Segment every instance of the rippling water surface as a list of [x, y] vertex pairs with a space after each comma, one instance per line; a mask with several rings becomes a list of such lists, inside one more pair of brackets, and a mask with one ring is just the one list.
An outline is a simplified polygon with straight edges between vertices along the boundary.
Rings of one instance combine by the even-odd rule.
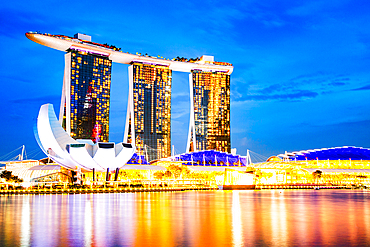
[[302, 190], [290, 191], [266, 190], [264, 191], [201, 191], [179, 192], [158, 192], [107, 194], [43, 195], [22, 195], [0, 196], [0, 246], [231, 246], [343, 246], [370, 246], [370, 192], [362, 191], [332, 190]]

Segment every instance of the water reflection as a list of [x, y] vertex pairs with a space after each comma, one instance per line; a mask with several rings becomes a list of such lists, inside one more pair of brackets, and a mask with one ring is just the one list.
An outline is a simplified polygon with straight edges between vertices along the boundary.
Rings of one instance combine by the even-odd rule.
[[42, 195], [0, 196], [0, 246], [120, 246], [124, 245], [135, 246], [210, 246], [231, 245], [235, 246], [258, 245], [281, 246], [304, 245], [308, 246], [321, 245], [344, 246], [349, 245], [365, 245], [370, 242], [370, 193], [361, 191], [284, 191], [273, 190], [269, 191], [212, 191], [157, 193], [92, 194], [78, 195]]
[[233, 191], [232, 208], [232, 224], [233, 242], [234, 246], [244, 246], [243, 235], [243, 228], [241, 210], [240, 200], [239, 195], [239, 191]]
[[270, 216], [271, 217], [266, 220], [270, 222], [271, 234], [271, 240], [270, 240], [272, 244], [283, 243], [287, 243], [287, 239], [289, 232], [287, 228], [287, 209], [285, 203], [285, 198], [282, 191], [277, 191], [273, 190], [272, 192], [271, 190], [270, 212]]
[[92, 242], [92, 236], [93, 236], [92, 232], [93, 218], [92, 210], [92, 206], [90, 198], [87, 198], [85, 205], [84, 225], [84, 246], [91, 246]]
[[25, 197], [23, 198], [22, 207], [22, 213], [21, 232], [21, 245], [24, 246], [29, 246], [30, 244], [30, 233], [31, 235], [30, 229], [31, 231], [30, 219], [31, 215], [30, 214], [30, 205], [29, 201], [30, 199], [29, 197]]

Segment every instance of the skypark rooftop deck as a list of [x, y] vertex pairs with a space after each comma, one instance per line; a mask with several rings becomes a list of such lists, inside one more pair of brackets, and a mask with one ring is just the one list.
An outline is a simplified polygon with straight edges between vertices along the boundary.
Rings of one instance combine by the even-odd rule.
[[172, 71], [189, 72], [193, 70], [216, 71], [224, 72], [230, 74], [233, 72], [233, 68], [232, 64], [223, 62], [207, 61], [203, 57], [199, 59], [177, 59], [169, 60], [162, 57], [157, 57], [145, 55], [125, 53], [121, 51], [121, 48], [106, 44], [101, 44], [85, 40], [78, 39], [63, 35], [58, 35], [44, 34], [36, 32], [27, 32], [26, 37], [35, 42], [48, 47], [62, 51], [66, 51], [71, 49], [83, 51], [87, 53], [97, 54], [109, 57], [113, 62], [125, 64], [130, 64], [135, 61], [144, 63], [168, 66]]

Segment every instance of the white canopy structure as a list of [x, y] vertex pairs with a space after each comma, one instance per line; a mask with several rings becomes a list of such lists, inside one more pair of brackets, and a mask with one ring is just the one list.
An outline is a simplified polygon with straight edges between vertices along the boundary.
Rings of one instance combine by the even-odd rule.
[[55, 114], [54, 109], [52, 104], [43, 104], [40, 109], [35, 130], [35, 136], [39, 145], [46, 155], [59, 164], [69, 169], [75, 169], [82, 168], [88, 170], [105, 171], [108, 169], [113, 169], [120, 168], [130, 160], [135, 151], [135, 147], [127, 143], [108, 143], [99, 142], [95, 144], [90, 140], [74, 140], [61, 126]]

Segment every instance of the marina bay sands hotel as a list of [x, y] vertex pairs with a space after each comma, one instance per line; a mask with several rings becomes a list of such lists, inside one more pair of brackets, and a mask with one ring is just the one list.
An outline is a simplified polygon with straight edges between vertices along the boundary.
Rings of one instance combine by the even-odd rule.
[[212, 56], [204, 56], [194, 59], [179, 58], [171, 60], [145, 55], [138, 55], [122, 52], [120, 48], [114, 46], [92, 42], [90, 36], [83, 34], [77, 34], [72, 37], [61, 35], [42, 34], [35, 32], [29, 32], [25, 35], [34, 42], [65, 52], [65, 66], [59, 120], [68, 134], [75, 139], [90, 139], [95, 142], [109, 142], [109, 124], [111, 73], [112, 62], [120, 63], [129, 65], [129, 95], [124, 136], [124, 142], [133, 144], [136, 148], [136, 153], [143, 155], [147, 148], [156, 151], [148, 153], [149, 161], [171, 156], [171, 97], [172, 71], [189, 72], [190, 100], [191, 107], [187, 147], [186, 151], [214, 150], [226, 152], [230, 152], [230, 75], [233, 70], [232, 64], [221, 62], [216, 62]]

